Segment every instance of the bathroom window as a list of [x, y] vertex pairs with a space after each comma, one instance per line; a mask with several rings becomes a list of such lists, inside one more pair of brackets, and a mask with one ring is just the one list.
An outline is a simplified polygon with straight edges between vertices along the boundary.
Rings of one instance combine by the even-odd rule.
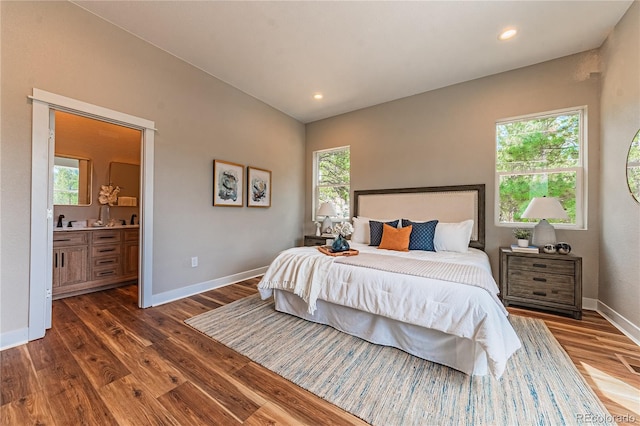
[[91, 182], [90, 178], [91, 174], [91, 161], [86, 159], [61, 156], [54, 156], [53, 179], [53, 204], [58, 205], [89, 205], [91, 197]]
[[312, 220], [315, 220], [317, 210], [322, 203], [327, 202], [331, 202], [336, 207], [337, 219], [348, 219], [350, 216], [350, 146], [342, 147], [314, 152], [314, 197], [312, 209]]

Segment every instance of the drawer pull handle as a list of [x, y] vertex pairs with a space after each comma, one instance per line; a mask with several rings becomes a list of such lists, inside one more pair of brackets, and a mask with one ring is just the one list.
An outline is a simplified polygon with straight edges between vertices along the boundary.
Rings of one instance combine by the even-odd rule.
[[105, 272], [100, 272], [97, 274], [99, 277], [111, 275], [115, 274], [115, 271], [103, 271]]
[[110, 259], [108, 260], [102, 260], [97, 262], [97, 264], [102, 265], [107, 264], [111, 264], [115, 262], [115, 259]]
[[102, 239], [112, 239], [116, 237], [114, 236], [100, 236], [97, 238]]
[[535, 264], [534, 262], [533, 267], [544, 268], [548, 267], [547, 266], [546, 264], [536, 263]]
[[97, 251], [101, 253], [107, 252], [110, 252], [115, 251], [115, 248], [110, 248], [108, 249], [102, 249]]
[[540, 296], [545, 296], [547, 295], [546, 292], [536, 291], [531, 292], [535, 295]]
[[543, 282], [547, 282], [547, 279], [545, 278], [534, 277], [533, 279], [534, 281]]
[[72, 240], [69, 238], [65, 238], [67, 239], [56, 239], [53, 241], [57, 242], [61, 242], [70, 241]]

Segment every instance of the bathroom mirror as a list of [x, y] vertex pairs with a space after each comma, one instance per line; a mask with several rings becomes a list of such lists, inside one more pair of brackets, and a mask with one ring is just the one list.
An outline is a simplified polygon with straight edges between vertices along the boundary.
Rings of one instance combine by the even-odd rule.
[[63, 155], [54, 155], [53, 178], [53, 205], [69, 205], [86, 206], [91, 205], [92, 161], [89, 159]]
[[121, 187], [118, 196], [118, 205], [124, 205], [133, 206], [137, 205], [139, 197], [140, 177], [140, 166], [136, 164], [132, 164], [117, 162], [111, 162], [109, 170], [109, 181], [112, 185]]
[[629, 189], [636, 202], [640, 203], [640, 131], [639, 129], [632, 141], [627, 156], [627, 167], [626, 169], [627, 181]]

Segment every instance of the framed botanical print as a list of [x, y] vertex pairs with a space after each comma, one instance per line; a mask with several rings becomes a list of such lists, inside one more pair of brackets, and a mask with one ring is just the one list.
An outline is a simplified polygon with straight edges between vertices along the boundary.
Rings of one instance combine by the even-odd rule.
[[247, 166], [247, 207], [271, 207], [271, 193], [272, 189], [271, 178], [271, 171], [263, 169]]
[[244, 166], [239, 164], [218, 160], [213, 160], [213, 206], [226, 206], [243, 207], [244, 170]]

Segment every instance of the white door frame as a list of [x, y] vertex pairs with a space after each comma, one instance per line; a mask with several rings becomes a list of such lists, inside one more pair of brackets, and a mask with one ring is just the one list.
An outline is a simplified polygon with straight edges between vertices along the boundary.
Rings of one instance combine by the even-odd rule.
[[53, 215], [53, 205], [49, 193], [54, 132], [50, 130], [50, 115], [52, 110], [60, 110], [140, 130], [142, 131], [141, 163], [142, 167], [140, 214], [140, 230], [138, 304], [142, 308], [152, 306], [153, 236], [153, 169], [155, 124], [151, 121], [34, 88], [31, 96], [33, 107], [32, 140], [31, 201], [31, 222], [28, 341], [44, 337], [46, 328], [51, 328], [52, 281]]

